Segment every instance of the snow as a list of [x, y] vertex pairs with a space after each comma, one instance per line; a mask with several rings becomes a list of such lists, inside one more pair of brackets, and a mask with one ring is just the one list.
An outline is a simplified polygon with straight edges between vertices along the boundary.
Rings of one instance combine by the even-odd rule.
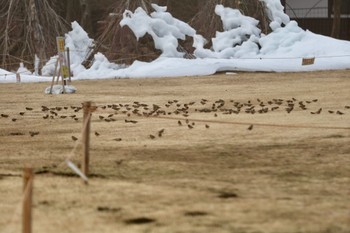
[[25, 64], [21, 62], [20, 65], [20, 66], [17, 71], [17, 73], [28, 75], [30, 75], [33, 73], [29, 71], [24, 65]]
[[261, 1], [265, 4], [269, 18], [271, 21], [270, 25], [269, 25], [272, 30], [274, 31], [279, 28], [282, 27], [282, 24], [287, 25], [290, 21], [290, 19], [288, 15], [284, 13], [283, 9], [285, 9], [279, 0], [259, 0]]
[[[73, 30], [69, 32], [65, 35], [65, 47], [70, 49], [70, 58], [71, 70], [74, 76], [85, 70], [85, 68], [80, 64], [88, 57], [91, 50], [95, 45], [93, 39], [89, 38], [88, 34], [84, 30], [75, 20], [71, 25]], [[55, 66], [56, 62], [58, 58], [58, 55], [52, 56], [42, 69], [42, 75], [47, 76], [54, 74]]]
[[52, 88], [52, 92], [50, 93], [51, 89], [51, 86], [47, 87], [44, 92], [46, 94], [61, 94], [63, 93], [63, 90], [65, 91], [66, 94], [72, 94], [76, 92], [77, 90], [74, 86], [70, 85], [68, 85], [64, 86], [64, 89], [63, 89], [63, 85], [53, 85]]
[[166, 11], [166, 7], [160, 7], [156, 4], [152, 4], [152, 6], [155, 11], [149, 15], [140, 7], [136, 9], [134, 13], [128, 10], [124, 11], [123, 18], [120, 23], [121, 26], [128, 26], [134, 33], [137, 39], [145, 36], [147, 32], [153, 39], [155, 44], [155, 48], [162, 51], [161, 57], [183, 57], [184, 53], [177, 51], [178, 43], [178, 39], [185, 40], [186, 36], [192, 36], [195, 34], [195, 30], [187, 24], [177, 19], [173, 18], [171, 14]]
[[[137, 39], [141, 38], [147, 34], [151, 35], [155, 43], [155, 47], [163, 52], [159, 58], [151, 62], [144, 62], [136, 61], [128, 67], [112, 63], [101, 53], [95, 54], [92, 66], [88, 70], [81, 65], [94, 43], [83, 29], [76, 22], [72, 22], [72, 31], [66, 35], [66, 44], [71, 50], [72, 69], [74, 74], [72, 80], [97, 79], [132, 78], [158, 77], [196, 76], [209, 75], [219, 72], [253, 71], [282, 72], [293, 72], [325, 70], [350, 69], [350, 42], [319, 35], [302, 29], [283, 12], [283, 7], [279, 0], [260, 0], [265, 4], [268, 15], [271, 21], [270, 25], [272, 32], [267, 35], [261, 33], [256, 19], [242, 15], [240, 11], [217, 5], [214, 12], [222, 19], [224, 27], [222, 32], [217, 32], [215, 38], [211, 39], [213, 46], [209, 49], [205, 48], [208, 39], [200, 35], [189, 25], [175, 18], [167, 12], [167, 8], [152, 4], [154, 12], [148, 14], [140, 7], [133, 12], [126, 10], [120, 23], [123, 26], [128, 26], [134, 33]], [[183, 59], [183, 53], [177, 50], [179, 40], [184, 40], [189, 37], [193, 37], [194, 54], [198, 59]], [[22, 82], [44, 82], [51, 81], [53, 77], [44, 77], [33, 75], [26, 75], [24, 66], [20, 72]], [[0, 69], [0, 83], [6, 83], [16, 82], [16, 74]], [[42, 70], [42, 75], [52, 75], [57, 58], [53, 57]], [[302, 66], [302, 58], [315, 58], [315, 64]]]

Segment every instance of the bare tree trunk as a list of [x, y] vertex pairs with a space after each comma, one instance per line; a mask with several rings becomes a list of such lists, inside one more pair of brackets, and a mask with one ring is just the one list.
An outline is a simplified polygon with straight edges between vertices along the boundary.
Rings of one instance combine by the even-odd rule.
[[68, 0], [66, 6], [66, 13], [65, 17], [66, 21], [70, 23], [76, 20], [80, 21], [81, 16], [80, 1], [78, 0]]
[[57, 13], [57, 6], [53, 1], [41, 0], [0, 0], [0, 16], [0, 54], [2, 54], [2, 66], [7, 69], [16, 69], [19, 62], [24, 62], [32, 67], [35, 54], [40, 57], [41, 62], [44, 62], [47, 55], [52, 55], [56, 50], [56, 44], [55, 39], [57, 35], [60, 35], [68, 30], [64, 21]]
[[333, 23], [331, 36], [335, 38], [340, 38], [340, 33], [341, 15], [341, 0], [333, 0], [333, 12], [334, 14]]
[[90, 4], [88, 0], [68, 0], [66, 6], [66, 21], [70, 23], [76, 20], [84, 29], [86, 31], [90, 34], [92, 34], [94, 30], [93, 30], [91, 13], [91, 9]]
[[[34, 39], [33, 42], [33, 54], [38, 56], [41, 61], [45, 59], [44, 54], [45, 54], [44, 50], [45, 38], [43, 37], [42, 28], [39, 21], [38, 16], [38, 7], [39, 7], [34, 0], [29, 0], [29, 8], [30, 10], [28, 18], [29, 18], [29, 30], [31, 30], [32, 38]], [[38, 66], [41, 67], [41, 65]]]
[[91, 18], [91, 10], [89, 2], [86, 0], [80, 0], [81, 9], [82, 11], [81, 24], [84, 29], [91, 34], [93, 32], [93, 28]]

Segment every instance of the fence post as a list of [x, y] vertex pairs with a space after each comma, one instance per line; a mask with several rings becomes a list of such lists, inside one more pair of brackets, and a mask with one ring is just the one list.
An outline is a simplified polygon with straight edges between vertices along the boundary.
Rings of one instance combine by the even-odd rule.
[[32, 231], [32, 202], [33, 182], [33, 172], [32, 168], [24, 168], [23, 177], [23, 191], [24, 199], [23, 197], [22, 227], [22, 232], [25, 233], [31, 233]]
[[16, 81], [17, 83], [21, 83], [21, 78], [20, 73], [16, 73]]
[[68, 66], [67, 64], [68, 69], [68, 73], [69, 75], [68, 74], [69, 79], [69, 83], [71, 83], [71, 69], [70, 64], [71, 66], [70, 61], [70, 50], [68, 46], [66, 50], [67, 50], [67, 60]]

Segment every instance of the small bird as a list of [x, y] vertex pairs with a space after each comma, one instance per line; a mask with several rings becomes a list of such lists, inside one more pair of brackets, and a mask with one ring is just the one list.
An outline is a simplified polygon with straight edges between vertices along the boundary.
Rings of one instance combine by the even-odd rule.
[[350, 106], [345, 106], [345, 109], [350, 109]]
[[29, 107], [28, 107], [24, 108], [29, 111], [32, 111], [34, 109]]
[[71, 137], [73, 141], [77, 141], [79, 139], [77, 137], [73, 136]]
[[158, 131], [158, 136], [161, 137], [162, 137], [163, 133], [164, 133], [165, 129], [161, 129], [163, 130]]
[[1, 117], [6, 118], [8, 118], [10, 116], [6, 114], [1, 114]]
[[122, 164], [124, 160], [122, 159], [120, 160], [116, 160], [115, 162], [117, 165], [121, 165]]
[[23, 112], [18, 113], [22, 116], [26, 113], [24, 112]]
[[45, 106], [40, 106], [42, 107], [42, 111], [48, 111], [49, 109], [49, 108]]
[[104, 119], [104, 116], [99, 116], [99, 119], [102, 120]]
[[254, 126], [252, 125], [251, 125], [246, 129], [250, 131], [252, 130]]
[[112, 140], [117, 141], [119, 142], [122, 141], [122, 138], [116, 138]]
[[60, 116], [60, 118], [64, 119], [68, 116], [61, 115], [63, 116]]
[[12, 121], [15, 122], [18, 120], [16, 118], [12, 118]]
[[320, 114], [322, 112], [322, 108], [321, 107], [318, 111], [314, 112], [309, 112], [312, 114]]
[[336, 113], [336, 114], [340, 115], [344, 115], [344, 113], [338, 110]]
[[210, 127], [207, 123], [205, 126], [208, 130]]
[[152, 139], [155, 139], [155, 136], [154, 135], [150, 135], [148, 136]]
[[95, 136], [100, 136], [100, 134], [99, 133], [95, 131], [94, 135], [95, 133]]
[[179, 119], [178, 124], [180, 126], [182, 126], [182, 123]]
[[125, 123], [130, 123], [135, 124], [139, 122], [134, 120], [129, 120], [125, 119]]
[[48, 119], [49, 115], [48, 114], [44, 116], [43, 115], [43, 119]]
[[193, 126], [189, 124], [188, 123], [188, 128], [191, 129], [193, 129]]
[[35, 132], [29, 131], [30, 136], [33, 137], [39, 134], [39, 132]]
[[331, 110], [327, 111], [331, 114], [333, 114], [335, 112]]

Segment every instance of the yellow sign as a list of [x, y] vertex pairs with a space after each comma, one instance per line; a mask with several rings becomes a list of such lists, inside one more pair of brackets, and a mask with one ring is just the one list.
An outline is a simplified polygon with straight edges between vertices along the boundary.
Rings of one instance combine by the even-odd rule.
[[62, 64], [61, 71], [62, 69], [62, 74], [64, 78], [68, 78], [69, 76], [69, 71], [67, 66], [63, 65]]
[[315, 62], [315, 58], [303, 58], [302, 62], [302, 66], [311, 65], [313, 65]]
[[58, 51], [60, 53], [64, 53], [65, 51], [65, 38], [63, 37], [58, 37], [56, 38]]

